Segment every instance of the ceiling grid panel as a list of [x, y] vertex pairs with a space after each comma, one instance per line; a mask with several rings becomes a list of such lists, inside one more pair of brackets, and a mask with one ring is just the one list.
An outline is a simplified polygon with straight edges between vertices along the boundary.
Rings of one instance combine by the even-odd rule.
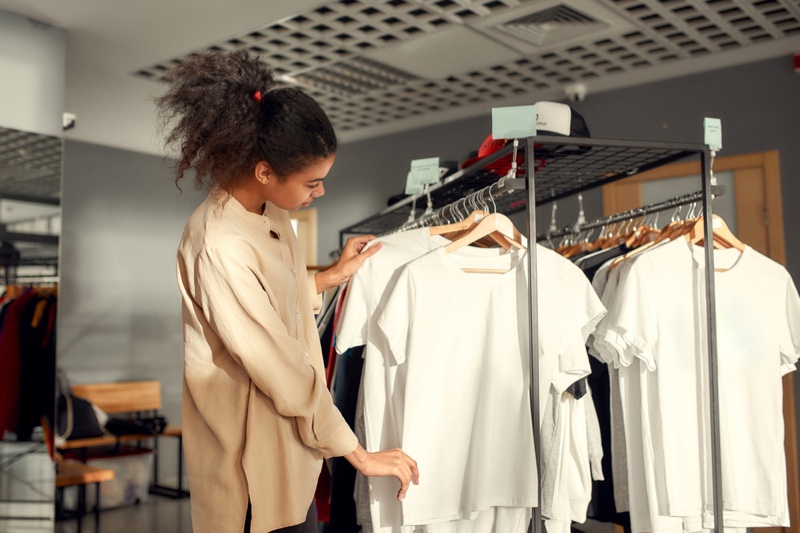
[[[556, 91], [571, 83], [605, 79], [666, 64], [679, 65], [691, 59], [800, 36], [800, 0], [606, 0], [590, 5], [574, 0], [339, 0], [265, 24], [253, 30], [207, 46], [206, 50], [233, 50], [243, 48], [256, 54], [274, 69], [279, 86], [300, 86], [321, 103], [339, 132], [350, 132], [412, 118], [527, 95], [535, 102], [537, 93]], [[467, 62], [460, 56], [433, 53], [442, 41], [458, 54], [465, 43], [480, 42], [481, 62]], [[162, 80], [168, 69], [182, 61], [179, 57], [139, 70], [136, 75], [152, 80]], [[414, 61], [429, 61], [424, 70]]]

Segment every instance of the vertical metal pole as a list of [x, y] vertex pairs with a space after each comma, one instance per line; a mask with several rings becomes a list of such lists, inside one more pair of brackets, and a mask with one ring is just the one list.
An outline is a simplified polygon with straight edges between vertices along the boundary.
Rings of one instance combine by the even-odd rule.
[[[529, 327], [530, 351], [529, 357], [530, 369], [530, 398], [534, 445], [536, 453], [536, 461], [537, 477], [539, 485], [539, 503], [541, 503], [541, 448], [539, 420], [540, 416], [539, 393], [539, 338], [538, 301], [536, 237], [537, 233], [536, 228], [535, 208], [536, 204], [534, 166], [534, 144], [532, 138], [526, 138], [525, 153], [527, 184], [528, 243], [529, 289], [528, 294], [530, 323]], [[532, 529], [534, 533], [542, 533], [541, 504], [533, 509], [533, 524]]]
[[709, 390], [711, 446], [712, 476], [712, 491], [714, 510], [714, 532], [723, 532], [723, 512], [720, 434], [718, 370], [716, 326], [716, 309], [714, 273], [712, 199], [710, 157], [709, 149], [706, 147], [701, 156], [702, 177], [704, 228], [704, 246], [706, 266], [706, 299], [707, 319]]

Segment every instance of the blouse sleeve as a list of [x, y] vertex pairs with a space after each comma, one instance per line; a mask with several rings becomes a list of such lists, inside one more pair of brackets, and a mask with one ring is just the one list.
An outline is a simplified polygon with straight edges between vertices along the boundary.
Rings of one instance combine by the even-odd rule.
[[318, 314], [322, 307], [322, 293], [317, 292], [317, 289], [315, 277], [316, 272], [308, 272], [308, 284], [310, 295], [310, 301], [312, 305], [312, 309], [314, 314]]
[[272, 400], [278, 413], [287, 418], [295, 418], [302, 441], [308, 446], [318, 450], [327, 457], [344, 455], [356, 449], [357, 439], [333, 403], [324, 378], [309, 363], [306, 348], [290, 334], [253, 272], [244, 261], [236, 261], [236, 253], [229, 250], [205, 249], [198, 255], [196, 269], [196, 297], [206, 319], [224, 345], [212, 347], [217, 353], [227, 350], [235, 361], [243, 367], [255, 385]]

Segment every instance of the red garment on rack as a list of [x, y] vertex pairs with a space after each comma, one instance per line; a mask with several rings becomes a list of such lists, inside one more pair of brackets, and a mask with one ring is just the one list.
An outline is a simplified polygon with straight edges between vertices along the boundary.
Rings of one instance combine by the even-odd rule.
[[335, 366], [337, 358], [337, 353], [335, 349], [336, 339], [336, 332], [344, 300], [347, 290], [347, 286], [342, 288], [339, 294], [335, 313], [333, 319], [333, 333], [331, 343], [329, 349], [329, 355], [326, 370], [326, 379], [329, 390], [331, 389], [335, 372]]
[[20, 318], [27, 304], [36, 297], [32, 290], [28, 290], [7, 304], [5, 319], [0, 330], [0, 439], [6, 431], [14, 429], [17, 423], [19, 392], [20, 388]]
[[[318, 522], [330, 523], [332, 483], [332, 479], [327, 467], [327, 463], [324, 462], [322, 470], [319, 477], [314, 499], [317, 508], [318, 518]], [[332, 324], [333, 332], [326, 369], [326, 380], [329, 390], [331, 389], [337, 355], [335, 349], [336, 330], [340, 313], [343, 305], [344, 294], [346, 293], [346, 285], [340, 292], [338, 298]]]

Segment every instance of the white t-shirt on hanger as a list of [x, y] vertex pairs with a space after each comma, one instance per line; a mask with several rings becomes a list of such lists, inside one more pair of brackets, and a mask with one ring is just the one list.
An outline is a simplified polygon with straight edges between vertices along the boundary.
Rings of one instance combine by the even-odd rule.
[[[396, 417], [403, 420], [403, 448], [420, 463], [421, 482], [402, 504], [405, 524], [442, 521], [494, 506], [535, 506], [537, 493], [528, 393], [528, 320], [527, 261], [516, 260], [516, 267], [504, 274], [466, 274], [459, 269], [463, 266], [493, 268], [484, 258], [477, 261], [437, 250], [405, 266], [378, 322], [386, 334], [394, 362], [408, 366], [405, 394], [395, 394]], [[605, 310], [583, 274], [565, 258], [539, 246], [540, 376], [562, 390], [590, 372], [585, 350], [579, 360], [565, 360], [569, 353], [560, 353], [577, 331], [585, 338]], [[508, 261], [522, 254], [508, 254], [499, 258]], [[546, 402], [546, 389], [541, 394]]]
[[[364, 354], [363, 388], [364, 392], [363, 411], [366, 447], [370, 452], [394, 448], [402, 445], [399, 428], [393, 412], [387, 405], [398, 382], [401, 387], [405, 380], [405, 366], [384, 364], [389, 356], [384, 337], [376, 328], [377, 312], [382, 308], [397, 279], [398, 269], [407, 263], [449, 242], [441, 236], [431, 236], [427, 227], [376, 238], [368, 246], [382, 243], [382, 250], [366, 261], [349, 282], [336, 335], [336, 349], [340, 354], [355, 346], [365, 345]], [[401, 505], [396, 498], [398, 487], [396, 480], [390, 477], [374, 477], [362, 480], [359, 474], [357, 490], [362, 482], [367, 484], [370, 521], [374, 533], [409, 533], [420, 531], [431, 533], [471, 533], [473, 529], [487, 523], [510, 528], [515, 521], [528, 522], [515, 514], [511, 516], [493, 511], [473, 516], [471, 520], [454, 521], [448, 524], [429, 525], [422, 528], [402, 527]], [[498, 256], [503, 250], [466, 247], [457, 251], [456, 255], [489, 258]]]
[[[723, 481], [723, 494], [726, 516], [731, 526], [788, 526], [783, 432], [781, 376], [794, 369], [800, 346], [800, 298], [788, 272], [778, 264], [748, 247], [741, 253], [734, 249], [714, 251], [715, 267], [729, 270], [715, 273]], [[625, 282], [621, 284], [620, 305], [608, 320], [624, 342], [621, 349], [638, 357], [652, 374], [645, 377], [658, 401], [649, 402], [642, 415], [649, 418], [658, 487], [659, 511], [663, 514], [690, 517], [704, 514], [704, 527], [711, 527], [709, 409], [706, 391], [708, 379], [703, 249], [680, 239], [641, 255], [632, 264]]]
[[611, 385], [620, 393], [624, 431], [624, 442], [626, 463], [624, 469], [628, 478], [614, 481], [625, 484], [628, 498], [627, 507], [630, 514], [632, 532], [669, 533], [684, 533], [683, 518], [666, 516], [659, 513], [654, 476], [652, 453], [645, 454], [645, 443], [649, 441], [648, 435], [644, 432], [642, 411], [643, 401], [641, 385], [639, 362], [635, 357], [626, 355], [623, 349], [625, 345], [619, 334], [610, 327], [619, 308], [619, 287], [625, 283], [625, 278], [634, 260], [628, 260], [609, 272], [603, 295], [603, 301], [609, 311], [607, 316], [599, 325], [593, 339], [593, 352], [611, 366], [610, 378], [617, 381]]

